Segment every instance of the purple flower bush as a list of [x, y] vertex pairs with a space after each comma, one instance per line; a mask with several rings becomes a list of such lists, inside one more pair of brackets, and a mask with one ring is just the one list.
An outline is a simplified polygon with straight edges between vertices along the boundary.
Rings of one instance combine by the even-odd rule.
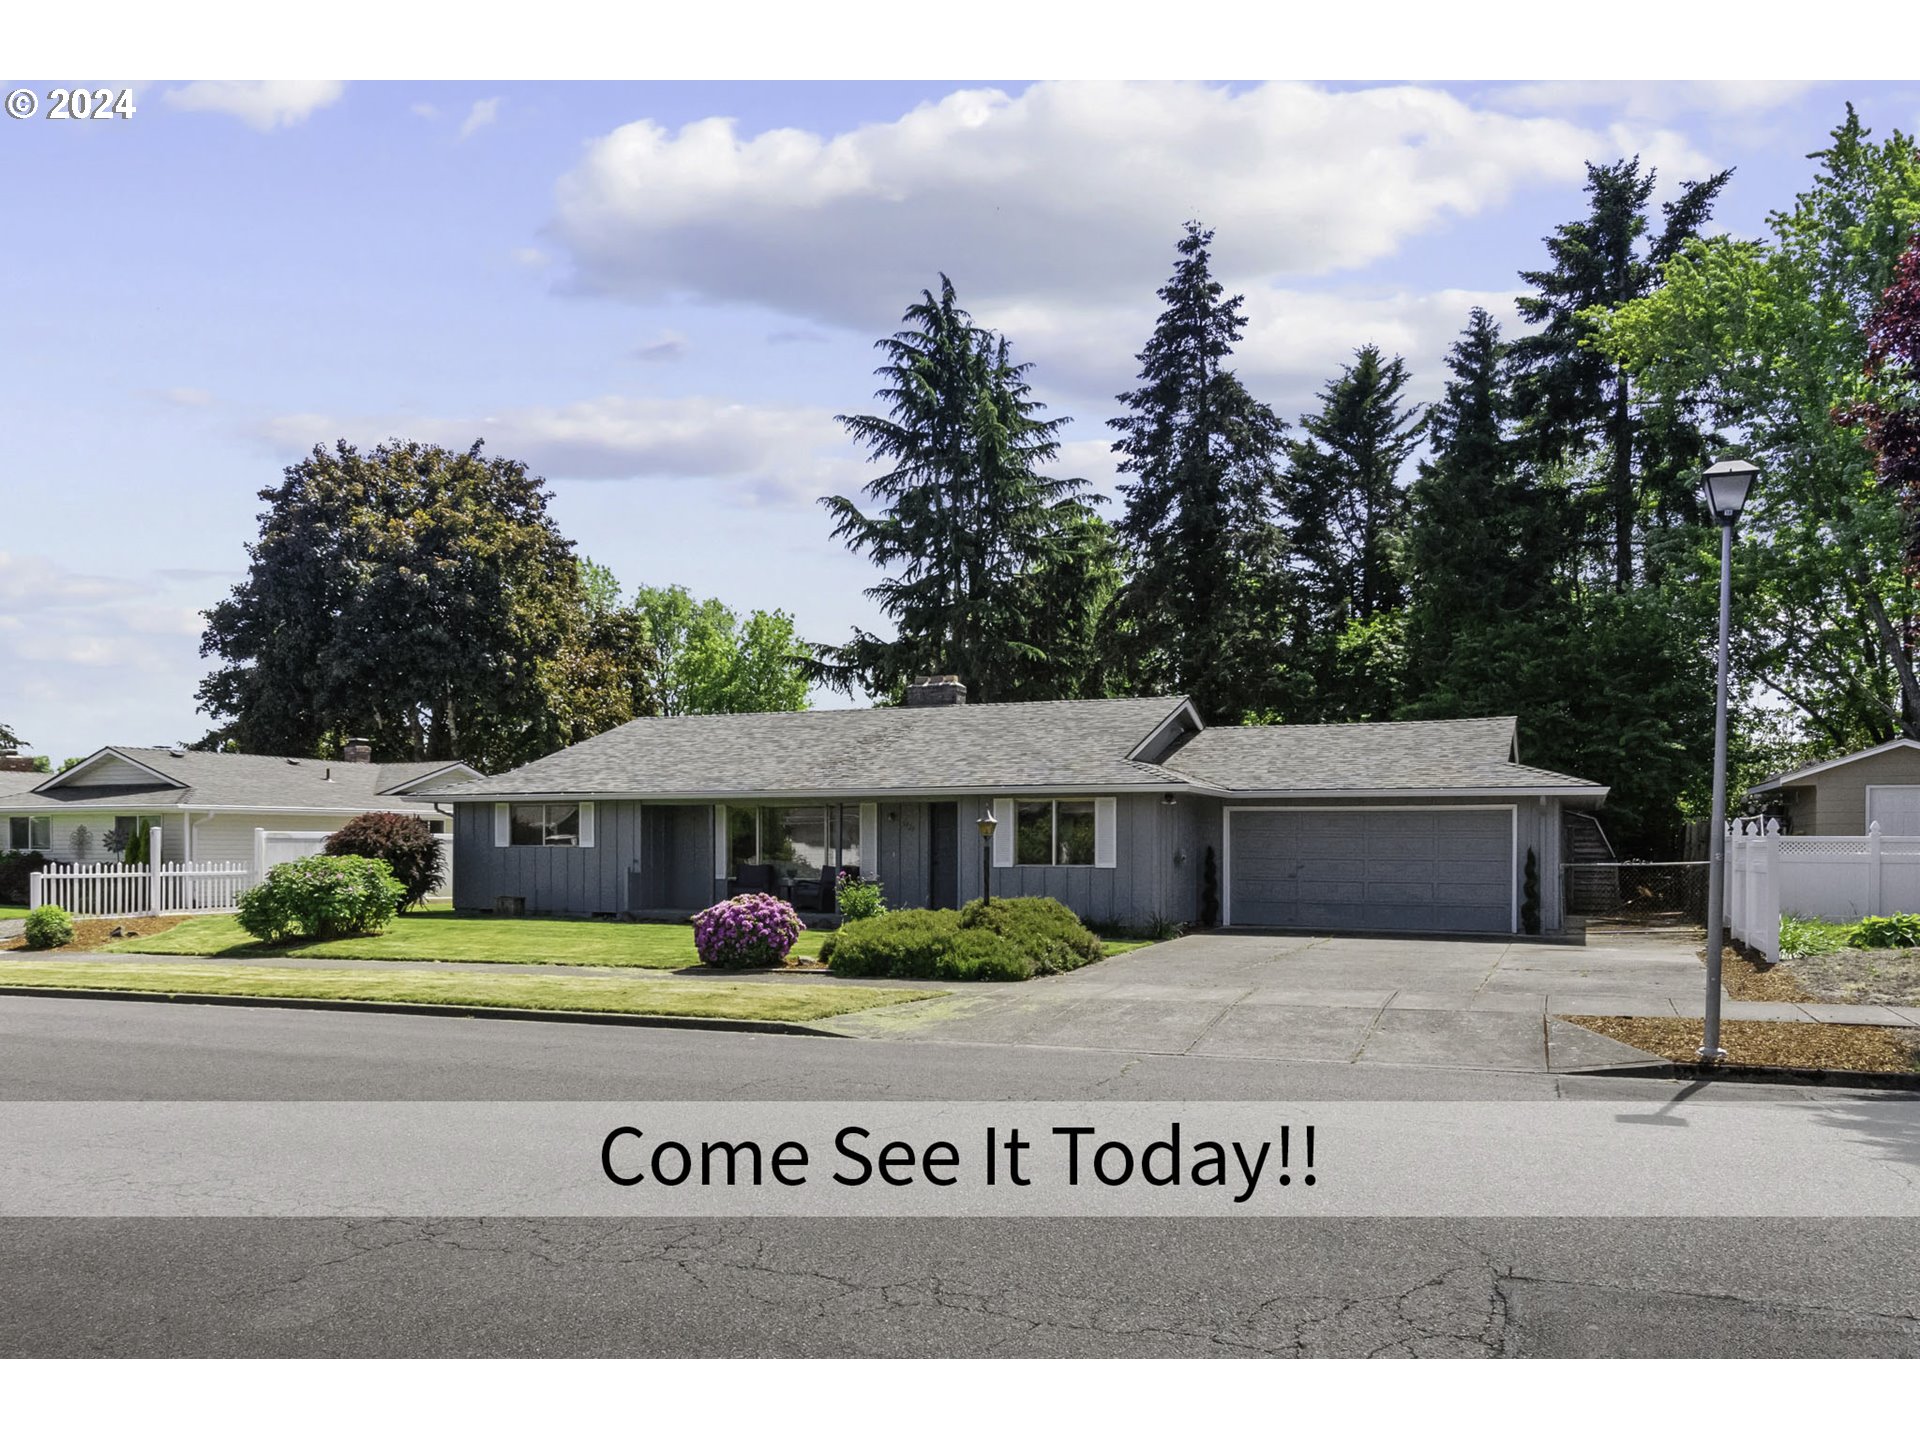
[[781, 965], [806, 927], [792, 906], [772, 895], [752, 892], [728, 899], [693, 916], [695, 946], [703, 964], [719, 968], [748, 968]]

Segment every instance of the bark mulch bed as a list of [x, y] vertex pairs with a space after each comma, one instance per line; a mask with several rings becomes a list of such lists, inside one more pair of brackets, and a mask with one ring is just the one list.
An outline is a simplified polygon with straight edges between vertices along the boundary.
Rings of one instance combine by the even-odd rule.
[[[1822, 999], [1804, 987], [1792, 962], [1769, 965], [1756, 955], [1729, 943], [1723, 950], [1722, 977], [1723, 988], [1732, 999], [1742, 1001], [1797, 1003]], [[1704, 946], [1701, 953], [1704, 964]]]
[[[1726, 1020], [1722, 1025], [1722, 1040], [1730, 1064], [1818, 1070], [1907, 1073], [1920, 1071], [1920, 1030], [1807, 1022]], [[1558, 1017], [1663, 1058], [1684, 1063], [1694, 1063], [1703, 1038], [1703, 1021], [1696, 1019], [1586, 1016], [1572, 1015]]]
[[[78, 919], [74, 921], [75, 938], [72, 943], [50, 950], [29, 952], [38, 955], [96, 951], [111, 939], [153, 935], [169, 929], [183, 921], [183, 916], [117, 918], [115, 919]], [[12, 940], [0, 941], [0, 951], [25, 951], [27, 947], [24, 938], [16, 937]]]

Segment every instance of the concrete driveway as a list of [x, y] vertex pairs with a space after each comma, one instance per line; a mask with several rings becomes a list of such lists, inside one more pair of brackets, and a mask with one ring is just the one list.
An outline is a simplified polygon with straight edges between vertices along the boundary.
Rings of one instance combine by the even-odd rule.
[[848, 1034], [934, 1041], [1079, 1047], [1153, 1053], [1542, 1071], [1649, 1062], [1651, 1056], [1550, 1017], [1567, 1013], [1663, 1015], [1699, 1014], [1704, 976], [1691, 935], [1608, 937], [1586, 946], [1480, 940], [1402, 939], [1209, 933], [1148, 947], [1075, 972], [1018, 985], [974, 988], [925, 1004], [864, 1013], [831, 1023]]

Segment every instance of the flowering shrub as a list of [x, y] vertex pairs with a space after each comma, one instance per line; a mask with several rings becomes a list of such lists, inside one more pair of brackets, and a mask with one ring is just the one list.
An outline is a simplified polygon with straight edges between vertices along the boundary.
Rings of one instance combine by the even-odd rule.
[[887, 907], [880, 882], [875, 879], [861, 879], [843, 870], [838, 873], [836, 886], [837, 906], [841, 919], [847, 922], [871, 918], [886, 913]]
[[762, 893], [750, 893], [728, 899], [693, 916], [695, 945], [702, 963], [719, 968], [745, 968], [774, 966], [783, 963], [805, 926], [792, 906], [774, 896]]
[[264, 882], [243, 892], [238, 899], [239, 925], [260, 940], [270, 942], [297, 936], [317, 940], [381, 933], [393, 919], [404, 890], [384, 860], [363, 857], [319, 855], [273, 865]]

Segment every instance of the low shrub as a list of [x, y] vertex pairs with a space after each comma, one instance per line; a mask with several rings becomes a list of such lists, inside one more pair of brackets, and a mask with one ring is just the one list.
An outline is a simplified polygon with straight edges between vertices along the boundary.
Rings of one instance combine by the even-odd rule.
[[880, 882], [876, 879], [860, 879], [843, 871], [837, 876], [836, 901], [838, 912], [843, 922], [863, 920], [887, 913], [888, 909]]
[[1105, 951], [1101, 942], [1065, 904], [1045, 896], [970, 901], [960, 913], [961, 929], [986, 929], [1011, 941], [1032, 963], [1034, 973], [1047, 974], [1071, 970], [1103, 958]]
[[961, 921], [958, 911], [912, 909], [889, 912], [869, 919], [850, 922], [826, 938], [821, 952], [835, 974], [866, 977], [935, 978], [940, 958], [951, 949]]
[[828, 938], [821, 953], [835, 973], [848, 976], [932, 979], [956, 981], [1014, 981], [1076, 968], [1105, 954], [1101, 943], [1062, 903], [1032, 897], [1012, 900], [973, 901], [962, 910], [902, 910], [848, 923]]
[[330, 855], [360, 856], [385, 861], [404, 890], [399, 907], [402, 912], [419, 904], [441, 884], [444, 877], [444, 853], [427, 820], [419, 816], [390, 812], [371, 812], [354, 817], [325, 841], [325, 852]]
[[241, 926], [258, 939], [269, 942], [296, 937], [318, 940], [382, 933], [393, 920], [404, 891], [385, 861], [361, 856], [318, 855], [273, 865], [263, 883], [241, 893], [237, 917]]
[[1908, 914], [1896, 914], [1889, 916], [1868, 917], [1856, 923], [1847, 942], [1850, 947], [1864, 949], [1893, 949], [1920, 946], [1920, 915]]
[[1849, 946], [1854, 927], [1785, 913], [1781, 918], [1779, 932], [1780, 954], [1783, 959], [1792, 959], [1832, 953]]
[[30, 875], [45, 868], [48, 862], [44, 854], [33, 850], [22, 851], [10, 850], [0, 853], [0, 903], [23, 904], [29, 899]]
[[51, 949], [71, 943], [76, 935], [71, 916], [63, 908], [53, 905], [42, 905], [30, 911], [24, 922], [24, 932], [27, 948], [37, 950]]
[[791, 905], [770, 894], [753, 893], [732, 897], [693, 916], [695, 947], [703, 964], [719, 968], [747, 968], [777, 966], [783, 963], [806, 926]]

